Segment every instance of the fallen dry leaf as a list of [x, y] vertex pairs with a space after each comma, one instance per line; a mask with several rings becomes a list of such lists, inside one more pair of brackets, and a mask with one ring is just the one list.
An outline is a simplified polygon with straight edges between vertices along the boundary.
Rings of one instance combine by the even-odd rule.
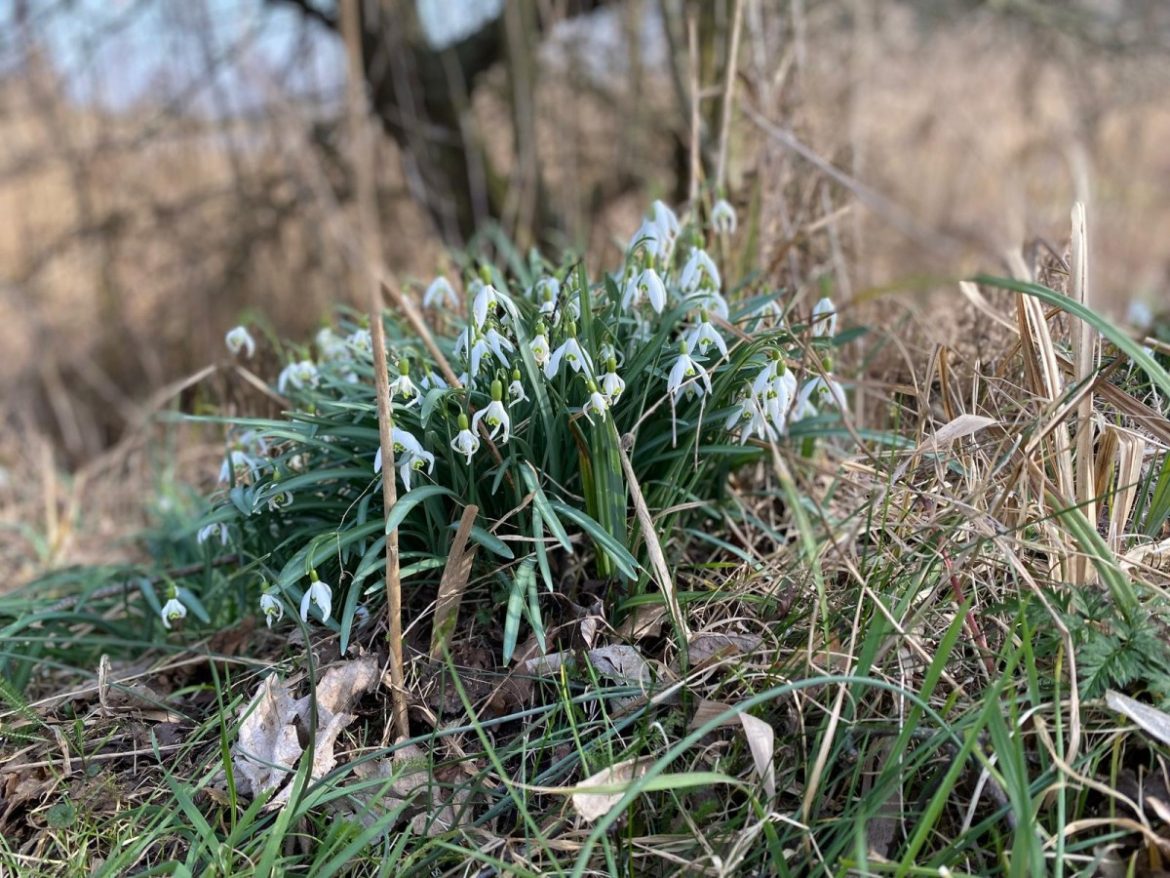
[[700, 665], [716, 657], [723, 658], [750, 653], [759, 647], [762, 641], [760, 637], [755, 635], [719, 633], [698, 633], [693, 636], [688, 646], [688, 655], [690, 666]]
[[918, 451], [929, 450], [939, 451], [947, 447], [956, 440], [973, 434], [994, 425], [998, 424], [997, 420], [993, 418], [971, 414], [961, 414], [937, 430], [931, 437], [927, 437], [919, 447]]
[[[645, 773], [651, 763], [645, 758], [635, 757], [601, 770], [576, 786], [571, 796], [571, 802], [574, 808], [583, 819], [590, 822], [596, 821], [608, 813], [621, 799], [625, 792], [624, 787], [634, 779]], [[609, 787], [619, 785], [623, 788], [614, 792], [589, 792], [588, 790], [599, 787]]]
[[773, 761], [775, 734], [773, 727], [768, 723], [745, 712], [740, 712], [739, 717], [752, 754], [757, 773], [763, 782], [765, 791], [770, 799], [774, 798], [776, 793], [774, 765]]
[[[311, 727], [313, 696], [293, 699], [290, 686], [272, 675], [265, 679], [244, 712], [241, 723], [239, 739], [233, 749], [233, 765], [237, 774], [246, 784], [240, 784], [240, 791], [256, 797], [284, 786], [267, 805], [270, 809], [287, 801], [292, 785], [285, 785], [304, 751], [300, 743], [300, 732], [308, 733]], [[369, 655], [357, 660], [336, 664], [327, 669], [316, 686], [316, 734], [312, 744], [311, 778], [320, 779], [337, 765], [334, 745], [340, 733], [355, 717], [347, 711], [360, 694], [370, 690], [378, 682], [380, 664], [375, 656]]]
[[237, 777], [246, 782], [240, 784], [240, 791], [256, 797], [276, 789], [283, 783], [303, 752], [295, 725], [297, 714], [295, 703], [287, 684], [279, 681], [274, 674], [262, 681], [259, 689], [244, 710], [237, 743], [233, 749], [233, 766]]
[[627, 617], [617, 631], [619, 636], [629, 639], [640, 639], [646, 637], [656, 636], [661, 632], [664, 621], [667, 615], [667, 608], [661, 604], [648, 604], [636, 607]]
[[[631, 645], [619, 644], [589, 650], [585, 654], [598, 673], [615, 681], [643, 686], [649, 685], [653, 680], [650, 666], [637, 649]], [[577, 654], [573, 652], [560, 652], [529, 659], [525, 664], [526, 673], [544, 676], [555, 674], [563, 666], [571, 666], [575, 663]]]
[[1107, 706], [1130, 719], [1148, 734], [1164, 744], [1170, 745], [1170, 714], [1136, 700], [1110, 689], [1106, 694], [1105, 698]]

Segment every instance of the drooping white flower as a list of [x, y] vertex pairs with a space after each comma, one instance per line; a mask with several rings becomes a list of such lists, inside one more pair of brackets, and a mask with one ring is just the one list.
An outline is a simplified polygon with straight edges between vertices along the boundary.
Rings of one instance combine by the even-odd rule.
[[428, 365], [424, 364], [424, 376], [420, 379], [419, 384], [420, 389], [427, 391], [435, 389], [445, 389], [449, 387], [447, 381], [440, 375], [432, 371]]
[[508, 388], [509, 406], [513, 405], [519, 402], [528, 400], [522, 380], [521, 374], [518, 369], [514, 369], [512, 373], [512, 380]]
[[324, 327], [315, 335], [315, 343], [320, 353], [321, 360], [328, 361], [347, 359], [350, 353], [347, 341], [339, 336], [329, 327]]
[[728, 201], [721, 198], [716, 201], [712, 208], [710, 219], [712, 227], [718, 235], [732, 235], [737, 229], [737, 218], [736, 211]]
[[738, 428], [740, 432], [740, 442], [744, 445], [755, 433], [771, 441], [777, 440], [781, 432], [771, 423], [754, 393], [747, 393], [729, 417], [725, 425], [727, 430], [732, 431]]
[[228, 541], [229, 532], [226, 524], [222, 522], [217, 522], [206, 525], [197, 532], [197, 544], [203, 544], [213, 537], [218, 537], [221, 545], [226, 545]]
[[508, 357], [505, 351], [510, 353], [514, 351], [514, 346], [511, 341], [499, 333], [494, 326], [488, 328], [484, 334], [483, 339], [488, 349], [494, 354], [501, 365], [506, 366], [508, 363]]
[[640, 248], [645, 248], [650, 253], [657, 257], [663, 248], [663, 241], [660, 228], [655, 222], [649, 219], [643, 219], [642, 223], [635, 232], [626, 251], [632, 256]]
[[259, 603], [261, 611], [265, 618], [268, 628], [271, 628], [274, 622], [280, 621], [283, 617], [284, 612], [283, 603], [273, 594], [267, 592], [262, 594]]
[[418, 390], [409, 375], [409, 362], [405, 358], [399, 361], [399, 376], [389, 384], [389, 392], [391, 401], [400, 394], [406, 402], [407, 409], [412, 405], [418, 404], [420, 400]]
[[291, 505], [294, 499], [292, 492], [284, 490], [276, 490], [268, 497], [267, 504], [269, 511], [275, 511], [285, 508]]
[[423, 300], [423, 308], [433, 308], [444, 305], [454, 311], [459, 308], [459, 301], [454, 289], [446, 277], [439, 275], [429, 284], [424, 293]]
[[411, 490], [411, 481], [413, 473], [426, 470], [428, 474], [432, 473], [435, 461], [434, 455], [422, 449], [416, 452], [407, 452], [398, 459], [400, 476], [404, 486], [404, 490], [408, 492]]
[[655, 200], [652, 204], [652, 214], [659, 233], [659, 245], [658, 256], [664, 261], [669, 259], [681, 230], [679, 221], [673, 210], [661, 200]]
[[671, 395], [675, 403], [690, 388], [699, 395], [703, 395], [704, 390], [709, 393], [711, 389], [710, 377], [706, 369], [687, 353], [685, 340], [680, 345], [679, 354], [669, 374], [667, 390]]
[[549, 363], [551, 355], [550, 348], [545, 328], [543, 324], [538, 324], [536, 334], [530, 343], [530, 348], [533, 358], [537, 365], [543, 368]]
[[727, 356], [727, 346], [721, 335], [709, 321], [707, 312], [704, 308], [701, 312], [700, 321], [687, 331], [684, 337], [687, 344], [687, 353], [694, 353], [696, 347], [702, 355], [706, 355], [713, 343], [723, 357]]
[[622, 297], [622, 308], [628, 311], [639, 304], [646, 297], [656, 312], [661, 314], [666, 302], [666, 289], [660, 277], [652, 267], [647, 267], [637, 274], [631, 277], [627, 283]]
[[546, 378], [552, 380], [558, 372], [562, 359], [575, 371], [580, 372], [584, 369], [586, 374], [592, 374], [593, 366], [588, 354], [582, 349], [575, 335], [571, 333], [551, 356], [544, 368]]
[[310, 607], [313, 603], [319, 608], [323, 622], [327, 621], [331, 615], [332, 597], [332, 590], [329, 585], [318, 580], [316, 572], [312, 571], [310, 575], [311, 579], [311, 584], [302, 597], [300, 604], [300, 614], [302, 622], [307, 622]]
[[486, 408], [475, 413], [472, 420], [471, 427], [473, 431], [478, 430], [481, 420], [486, 423], [490, 431], [489, 435], [494, 440], [502, 429], [502, 444], [509, 440], [510, 418], [506, 409], [502, 402], [502, 383], [496, 379], [491, 385], [492, 401]]
[[478, 333], [473, 325], [469, 325], [458, 336], [453, 350], [455, 357], [466, 353], [469, 364], [468, 370], [460, 382], [464, 384], [468, 383], [467, 377], [472, 378], [477, 375], [484, 355], [490, 352], [490, 348], [488, 342], [482, 334]]
[[555, 312], [560, 295], [560, 282], [554, 277], [543, 277], [536, 284], [534, 288], [534, 297], [539, 306], [539, 315], [544, 316], [551, 316]]
[[472, 457], [480, 446], [480, 439], [469, 428], [467, 415], [461, 412], [458, 419], [459, 432], [451, 442], [451, 447], [457, 452], [466, 456], [466, 461], [470, 465]]
[[473, 314], [476, 326], [482, 328], [486, 322], [489, 312], [495, 309], [499, 301], [499, 293], [491, 284], [485, 282], [478, 288], [473, 301]]
[[[843, 388], [828, 371], [823, 375], [814, 376], [802, 385], [794, 403], [790, 417], [793, 422], [816, 415], [820, 409], [826, 405], [833, 405], [843, 413], [848, 411], [847, 401]], [[827, 371], [831, 364], [826, 359], [824, 366]]]
[[372, 352], [372, 336], [370, 330], [365, 328], [358, 328], [346, 338], [346, 344], [351, 351], [362, 356], [369, 356]]
[[717, 292], [721, 289], [721, 277], [713, 260], [705, 251], [696, 247], [691, 253], [680, 274], [679, 285], [687, 295], [692, 295], [702, 290], [711, 290]]
[[230, 353], [237, 356], [243, 350], [245, 358], [250, 358], [254, 355], [256, 346], [254, 340], [245, 326], [239, 325], [228, 331], [225, 336], [225, 343]]
[[219, 473], [219, 483], [227, 483], [233, 479], [236, 483], [248, 481], [256, 477], [259, 470], [259, 461], [241, 450], [232, 448], [225, 457]]
[[[403, 455], [429, 456], [428, 453], [416, 437], [408, 431], [399, 427], [393, 427], [391, 441], [396, 458]], [[374, 462], [374, 472], [379, 473], [382, 468], [382, 450], [379, 446], [376, 452]]]
[[609, 407], [607, 399], [597, 388], [597, 387], [591, 380], [589, 383], [589, 398], [582, 408], [582, 413], [592, 424], [591, 412], [600, 416], [604, 419], [605, 413]]
[[827, 297], [823, 297], [815, 305], [812, 311], [812, 330], [814, 335], [820, 337], [831, 337], [836, 334], [837, 320], [837, 313], [833, 302]]
[[316, 366], [310, 359], [288, 364], [281, 372], [278, 379], [278, 390], [283, 394], [289, 386], [299, 390], [318, 387], [319, 379], [319, 374]]
[[184, 604], [180, 601], [178, 597], [174, 596], [169, 599], [163, 606], [160, 613], [164, 628], [170, 630], [172, 627], [172, 623], [186, 618], [188, 611]]
[[[802, 412], [807, 412], [810, 405], [815, 411], [827, 404], [832, 404], [843, 413], [848, 412], [848, 404], [842, 387], [831, 375], [823, 376], [818, 375], [805, 383], [800, 389], [795, 408]], [[794, 413], [794, 419], [798, 419]], [[800, 417], [808, 416], [805, 414]]]
[[615, 357], [610, 356], [607, 363], [607, 371], [601, 378], [601, 391], [611, 407], [616, 404], [625, 388], [625, 382], [616, 372], [617, 365]]

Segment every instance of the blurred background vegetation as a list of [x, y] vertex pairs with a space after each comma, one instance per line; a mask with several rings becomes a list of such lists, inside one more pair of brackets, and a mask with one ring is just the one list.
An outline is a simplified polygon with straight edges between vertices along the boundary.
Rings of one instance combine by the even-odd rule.
[[[353, 296], [357, 252], [344, 114], [344, 53], [335, 3], [324, 0], [8, 0], [0, 14], [0, 396], [0, 555], [15, 581], [59, 562], [102, 559], [140, 518], [143, 498], [161, 470], [207, 478], [221, 446], [173, 436], [160, 446], [154, 413], [169, 406], [239, 410], [249, 390], [219, 371], [187, 377], [222, 359], [224, 330], [246, 318], [277, 337], [304, 337]], [[974, 360], [994, 331], [957, 305], [954, 279], [976, 269], [1003, 270], [1014, 250], [1032, 265], [1065, 254], [1071, 202], [1088, 202], [1097, 301], [1122, 316], [1130, 299], [1163, 302], [1170, 273], [1170, 3], [1148, 0], [746, 0], [726, 175], [730, 195], [757, 230], [744, 245], [743, 264], [764, 266], [763, 281], [804, 297], [825, 287], [879, 326], [914, 318], [900, 341], [912, 349], [947, 343]], [[734, 2], [668, 0], [372, 0], [363, 4], [365, 77], [381, 127], [378, 193], [387, 262], [405, 283], [424, 283], [469, 248], [491, 251], [500, 240], [584, 253], [593, 268], [614, 263], [650, 198], [687, 200], [693, 77], [686, 52], [688, 11], [698, 20], [702, 150], [714, 168]]]

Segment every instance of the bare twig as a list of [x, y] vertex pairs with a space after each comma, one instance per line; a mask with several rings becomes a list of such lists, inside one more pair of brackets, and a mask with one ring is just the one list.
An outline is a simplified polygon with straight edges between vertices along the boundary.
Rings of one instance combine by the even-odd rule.
[[[382, 308], [381, 283], [378, 270], [383, 263], [380, 252], [377, 206], [375, 200], [374, 145], [364, 87], [360, 25], [357, 0], [345, 0], [342, 7], [342, 22], [348, 61], [347, 99], [350, 131], [353, 142], [357, 201], [364, 260], [364, 270], [368, 291], [373, 348], [373, 359], [382, 461], [383, 512], [387, 522], [397, 500], [390, 396]], [[398, 528], [393, 526], [386, 535], [386, 582], [391, 673], [395, 724], [400, 737], [409, 737], [409, 731], [402, 649], [402, 605], [398, 540]]]
[[743, 0], [735, 0], [729, 52], [726, 68], [721, 110], [722, 114], [715, 180], [716, 188], [721, 191], [726, 187], [726, 171], [731, 122], [731, 114], [734, 98], [734, 89], [737, 73], [741, 26], [743, 15]]
[[688, 14], [687, 23], [691, 116], [690, 123], [690, 164], [689, 203], [691, 211], [697, 211], [701, 170], [700, 115], [700, 76], [697, 22], [693, 8]]

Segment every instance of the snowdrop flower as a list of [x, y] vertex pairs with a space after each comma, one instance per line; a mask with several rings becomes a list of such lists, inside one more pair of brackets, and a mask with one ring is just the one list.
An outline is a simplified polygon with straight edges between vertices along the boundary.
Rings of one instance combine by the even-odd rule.
[[837, 313], [834, 305], [828, 297], [823, 297], [815, 305], [812, 312], [812, 330], [814, 335], [820, 337], [826, 336], [831, 337], [836, 334], [837, 320]]
[[544, 367], [546, 378], [552, 380], [558, 372], [562, 359], [575, 371], [580, 372], [584, 369], [587, 375], [592, 373], [593, 368], [592, 363], [587, 354], [581, 347], [575, 335], [575, 328], [571, 322], [568, 326], [569, 335], [553, 354]]
[[291, 492], [282, 490], [277, 490], [270, 495], [267, 501], [267, 506], [270, 511], [276, 511], [280, 509], [286, 508], [292, 504], [294, 496]]
[[310, 570], [311, 585], [302, 598], [300, 604], [300, 614], [302, 622], [308, 622], [308, 615], [311, 604], [315, 604], [320, 610], [323, 622], [328, 620], [331, 612], [332, 598], [332, 590], [329, 585], [319, 580], [315, 570]]
[[615, 357], [610, 356], [607, 362], [607, 372], [601, 377], [601, 391], [611, 407], [616, 404], [625, 388], [625, 382], [616, 372], [617, 365]]
[[490, 437], [494, 440], [502, 429], [503, 435], [501, 440], [502, 444], [509, 440], [510, 418], [502, 402], [502, 383], [498, 380], [494, 380], [491, 386], [492, 401], [487, 408], [479, 411], [473, 417], [471, 425], [472, 430], [478, 430], [481, 421], [485, 421], [490, 429]]
[[206, 542], [214, 536], [218, 536], [221, 545], [226, 545], [228, 541], [228, 529], [226, 524], [222, 522], [218, 522], [209, 524], [200, 529], [197, 534], [197, 543], [202, 544]]
[[390, 398], [392, 402], [396, 395], [401, 395], [406, 402], [407, 409], [412, 405], [418, 404], [420, 399], [417, 388], [409, 376], [409, 360], [403, 359], [398, 363], [399, 375], [389, 386]]
[[830, 403], [834, 405], [843, 413], [848, 411], [847, 401], [843, 390], [839, 383], [831, 376], [817, 376], [804, 384], [800, 391], [793, 413], [793, 420], [799, 420], [816, 413], [818, 408]]
[[475, 295], [473, 303], [473, 314], [476, 326], [482, 328], [487, 319], [490, 310], [494, 310], [499, 302], [499, 293], [490, 283], [484, 282], [478, 289]]
[[522, 401], [528, 401], [522, 380], [520, 370], [514, 369], [512, 373], [512, 381], [508, 388], [509, 402], [509, 406]]
[[545, 277], [538, 281], [534, 289], [535, 298], [539, 305], [539, 313], [543, 316], [550, 316], [554, 314], [560, 295], [560, 282], [554, 277]]
[[451, 441], [451, 447], [460, 454], [464, 454], [469, 465], [473, 455], [480, 447], [480, 439], [469, 429], [467, 415], [461, 412], [458, 418], [459, 434]]
[[419, 472], [426, 468], [428, 474], [433, 472], [435, 457], [430, 452], [420, 449], [416, 452], [407, 451], [399, 460], [399, 474], [401, 478], [406, 492], [411, 491], [411, 479], [414, 472]]
[[725, 426], [728, 431], [740, 428], [740, 442], [744, 445], [755, 433], [771, 441], [777, 440], [780, 432], [770, 423], [757, 398], [753, 393], [747, 393], [729, 417]]
[[454, 289], [446, 277], [439, 275], [429, 284], [424, 293], [423, 308], [433, 308], [444, 304], [452, 310], [457, 310], [459, 306], [459, 301]]
[[592, 381], [589, 381], [588, 388], [590, 392], [589, 399], [582, 408], [582, 413], [591, 424], [593, 419], [589, 416], [591, 411], [604, 419], [605, 413], [609, 406], [607, 399], [598, 389], [596, 384]]
[[359, 328], [349, 335], [346, 339], [346, 344], [351, 351], [360, 355], [367, 356], [371, 355], [372, 351], [372, 338], [370, 330], [365, 328]]
[[1127, 310], [1127, 321], [1131, 324], [1138, 326], [1151, 326], [1154, 321], [1153, 313], [1149, 305], [1144, 301], [1140, 299], [1133, 299], [1130, 303]]
[[170, 598], [162, 608], [160, 613], [163, 625], [169, 631], [172, 627], [172, 623], [186, 618], [188, 610], [176, 595]]
[[716, 315], [726, 321], [729, 317], [729, 308], [726, 300], [722, 294], [714, 290], [702, 290], [688, 296], [686, 300], [691, 309], [697, 308]]
[[551, 355], [545, 327], [543, 323], [538, 323], [536, 329], [536, 335], [530, 343], [530, 350], [537, 365], [543, 368], [549, 363]]
[[652, 204], [652, 211], [655, 224], [658, 230], [658, 236], [659, 246], [657, 255], [665, 261], [669, 259], [680, 232], [680, 223], [674, 211], [661, 200], [655, 200]]
[[756, 316], [771, 318], [775, 323], [776, 328], [783, 327], [784, 310], [779, 301], [778, 295], [772, 295], [757, 308], [752, 312]]
[[655, 256], [659, 256], [663, 248], [663, 240], [661, 231], [658, 225], [650, 219], [644, 219], [632, 237], [627, 251], [631, 256], [640, 248], [645, 248]]
[[320, 379], [316, 365], [310, 360], [304, 360], [290, 364], [283, 369], [278, 378], [278, 391], [284, 393], [289, 386], [299, 390], [316, 387]]
[[461, 383], [468, 383], [468, 376], [473, 377], [478, 374], [483, 356], [491, 350], [484, 336], [477, 334], [473, 325], [468, 325], [464, 331], [458, 336], [454, 349], [455, 356], [466, 354], [469, 364], [468, 372], [461, 379]]
[[710, 218], [712, 227], [717, 234], [724, 235], [733, 234], [737, 229], [737, 216], [735, 210], [727, 200], [721, 198], [716, 201], [712, 208]]
[[419, 382], [419, 388], [425, 391], [436, 389], [445, 389], [449, 386], [445, 379], [440, 375], [434, 373], [427, 364], [424, 363], [425, 374]]
[[647, 267], [637, 275], [631, 277], [627, 283], [622, 297], [622, 308], [627, 311], [639, 304], [643, 297], [647, 298], [657, 314], [661, 313], [666, 303], [666, 292], [664, 284], [655, 270], [651, 267]]
[[[669, 374], [667, 390], [672, 396], [675, 403], [688, 388], [694, 388], [694, 392], [701, 396], [704, 392], [703, 387], [709, 393], [711, 389], [710, 377], [706, 369], [690, 357], [687, 351], [686, 341], [681, 341], [679, 349], [679, 355]], [[695, 378], [700, 379], [701, 383], [695, 382]]]
[[245, 358], [250, 358], [254, 355], [256, 346], [254, 340], [245, 326], [239, 325], [228, 331], [225, 336], [225, 343], [230, 353], [237, 356], [243, 350]]
[[506, 351], [510, 353], [514, 351], [514, 347], [511, 341], [499, 333], [494, 326], [488, 328], [483, 337], [483, 340], [487, 348], [494, 354], [501, 365], [507, 366], [508, 362]]
[[347, 359], [349, 355], [349, 350], [346, 340], [335, 334], [331, 328], [325, 327], [318, 331], [315, 337], [315, 342], [322, 360], [327, 361]]
[[274, 622], [278, 622], [283, 616], [284, 612], [283, 605], [276, 596], [271, 593], [266, 592], [261, 597], [259, 603], [261, 612], [264, 614], [268, 628], [271, 628]]
[[219, 483], [227, 483], [233, 479], [237, 482], [241, 482], [254, 477], [258, 474], [258, 468], [257, 461], [241, 450], [233, 449], [226, 456], [219, 472]]
[[721, 279], [718, 270], [710, 256], [703, 249], [695, 248], [685, 264], [680, 276], [679, 285], [689, 295], [696, 293], [703, 289], [709, 289], [717, 291], [721, 288]]
[[[392, 430], [392, 447], [396, 456], [407, 455], [412, 455], [425, 457], [430, 456], [416, 437], [408, 431], [395, 426]], [[382, 468], [382, 451], [380, 446], [375, 454], [374, 465], [374, 472], [379, 473]]]
[[704, 308], [701, 312], [701, 318], [699, 323], [691, 328], [684, 336], [687, 346], [687, 353], [693, 353], [697, 347], [701, 355], [706, 355], [710, 347], [713, 343], [723, 356], [727, 356], [727, 347], [719, 332], [715, 329], [709, 321], [707, 312]]

